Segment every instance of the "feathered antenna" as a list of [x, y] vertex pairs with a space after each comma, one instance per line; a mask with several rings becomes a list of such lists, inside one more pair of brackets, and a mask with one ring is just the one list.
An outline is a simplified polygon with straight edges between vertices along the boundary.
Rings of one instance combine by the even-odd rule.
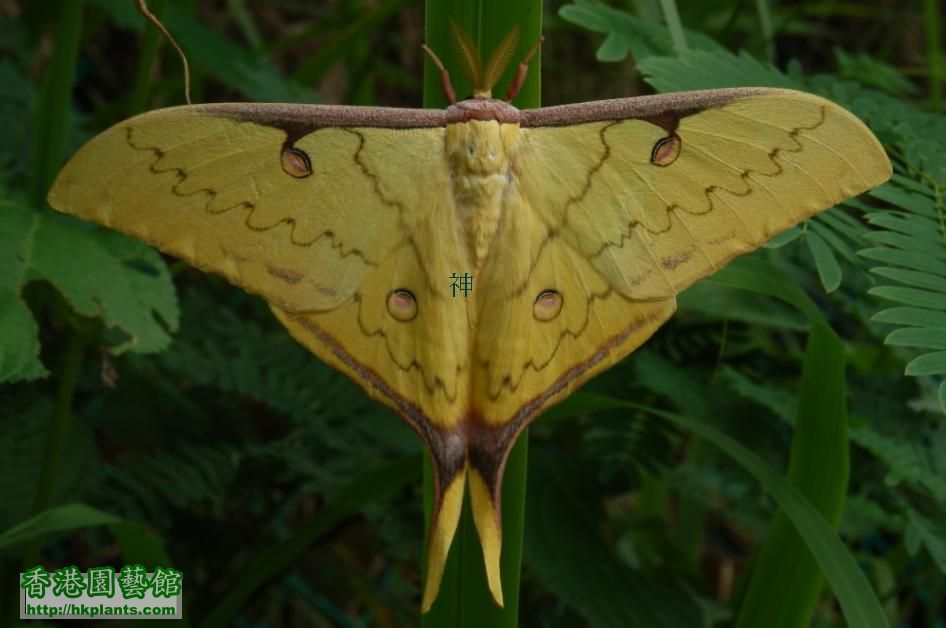
[[520, 30], [517, 24], [504, 38], [493, 52], [486, 66], [483, 77], [483, 87], [488, 91], [492, 90], [504, 73], [517, 49], [520, 35]]
[[448, 18], [453, 36], [454, 49], [465, 77], [474, 90], [474, 95], [478, 92], [489, 91], [489, 87], [483, 88], [483, 71], [482, 64], [477, 46], [466, 32], [461, 29], [453, 19]]
[[[507, 68], [515, 53], [519, 44], [520, 30], [518, 25], [514, 26], [494, 50], [484, 69], [477, 46], [472, 39], [453, 19], [449, 19], [455, 51], [465, 77], [473, 89], [473, 98], [488, 99], [492, 98], [491, 90], [500, 79]], [[544, 38], [540, 37], [520, 64], [507, 92], [507, 101], [511, 101], [518, 93], [524, 83], [529, 64], [541, 45]], [[423, 49], [440, 72], [443, 91], [448, 101], [452, 104], [456, 102], [455, 95], [447, 70], [429, 47], [423, 44]]]

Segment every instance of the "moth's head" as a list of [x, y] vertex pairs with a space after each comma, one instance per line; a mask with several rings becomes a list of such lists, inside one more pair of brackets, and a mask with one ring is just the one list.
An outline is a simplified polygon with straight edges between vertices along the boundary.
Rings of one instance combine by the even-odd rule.
[[502, 124], [518, 124], [520, 120], [520, 111], [516, 107], [505, 101], [497, 99], [475, 96], [450, 105], [447, 109], [447, 122], [452, 124], [474, 120], [487, 121], [496, 121]]
[[482, 62], [478, 48], [469, 35], [458, 26], [451, 17], [450, 22], [455, 52], [465, 77], [474, 90], [471, 99], [478, 100], [491, 100], [493, 88], [502, 76], [509, 64], [518, 46], [520, 32], [517, 24], [504, 38], [493, 52], [485, 66]]

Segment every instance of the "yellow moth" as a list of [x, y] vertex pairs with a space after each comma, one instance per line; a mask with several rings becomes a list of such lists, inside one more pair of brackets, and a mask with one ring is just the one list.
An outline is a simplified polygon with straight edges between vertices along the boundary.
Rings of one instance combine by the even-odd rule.
[[[468, 486], [492, 596], [502, 604], [500, 496], [505, 459], [518, 436], [541, 412], [638, 347], [674, 312], [676, 293], [784, 230], [889, 178], [892, 168], [879, 142], [855, 116], [825, 99], [796, 91], [756, 88], [688, 92], [522, 110], [509, 104], [524, 77], [528, 56], [504, 101], [490, 95], [515, 45], [512, 37], [484, 68], [466, 54], [475, 95], [443, 110], [276, 104], [211, 104], [161, 109], [123, 121], [90, 141], [65, 165], [48, 197], [53, 208], [123, 231], [263, 297], [289, 332], [316, 355], [360, 384], [371, 397], [392, 408], [417, 432], [429, 451], [436, 477], [423, 610], [434, 602]], [[455, 298], [450, 277], [469, 273], [474, 289]], [[442, 72], [445, 93], [452, 97], [449, 76]]]

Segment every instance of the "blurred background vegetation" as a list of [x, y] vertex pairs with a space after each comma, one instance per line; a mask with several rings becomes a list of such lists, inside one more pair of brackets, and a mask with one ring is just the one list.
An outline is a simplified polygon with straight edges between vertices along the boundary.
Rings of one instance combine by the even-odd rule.
[[[126, 0], [0, 1], [0, 560], [0, 625], [15, 615], [16, 574], [24, 564], [97, 566], [130, 560], [177, 567], [186, 575], [185, 617], [196, 626], [409, 626], [417, 623], [422, 545], [421, 447], [409, 428], [293, 343], [260, 300], [122, 236], [49, 212], [44, 193], [64, 159], [94, 134], [131, 114], [183, 102], [182, 67], [171, 49]], [[836, 413], [850, 441], [850, 477], [838, 531], [873, 586], [891, 626], [946, 627], [946, 391], [941, 380], [946, 368], [946, 133], [942, 5], [936, 1], [867, 3], [718, 0], [704, 2], [557, 0], [545, 3], [541, 101], [547, 105], [675, 90], [746, 85], [796, 87], [824, 95], [857, 112], [881, 139], [896, 165], [892, 182], [792, 230], [713, 281], [703, 281], [681, 296], [679, 313], [644, 347], [584, 390], [680, 413], [724, 431], [781, 471], [789, 464], [809, 321], [822, 316], [844, 342], [847, 411]], [[531, 433], [520, 621], [522, 627], [759, 625], [739, 616], [776, 508], [756, 479], [719, 452], [650, 411], [614, 408], [594, 413], [576, 402], [536, 423]], [[191, 61], [193, 102], [270, 101], [420, 106], [422, 92], [424, 7], [418, 0], [152, 0], [149, 4], [178, 40]], [[811, 626], [846, 625], [828, 587], [815, 598]], [[791, 285], [781, 300], [758, 294]]]

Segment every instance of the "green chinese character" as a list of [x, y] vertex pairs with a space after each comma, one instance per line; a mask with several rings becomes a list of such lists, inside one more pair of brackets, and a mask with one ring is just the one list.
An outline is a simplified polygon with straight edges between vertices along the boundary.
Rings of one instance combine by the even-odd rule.
[[109, 566], [90, 568], [87, 571], [88, 585], [88, 597], [105, 597], [112, 598], [115, 593], [115, 573], [113, 568]]
[[69, 598], [78, 598], [86, 588], [83, 575], [75, 565], [55, 570], [52, 577], [55, 583], [53, 590], [54, 595], [63, 595]]
[[465, 298], [472, 290], [473, 284], [473, 278], [469, 273], [465, 272], [462, 276], [455, 273], [451, 274], [450, 278], [452, 281], [451, 285], [452, 291], [452, 295], [455, 299], [456, 295], [459, 290]]
[[143, 599], [145, 590], [150, 586], [146, 580], [146, 571], [143, 565], [138, 564], [124, 565], [120, 570], [118, 583], [124, 599], [135, 598]]
[[180, 594], [182, 590], [182, 572], [169, 568], [166, 569], [159, 566], [155, 568], [155, 572], [150, 584], [153, 590], [154, 597], [165, 597], [169, 598]]
[[49, 573], [41, 566], [38, 565], [22, 573], [21, 588], [26, 590], [26, 595], [31, 598], [39, 598], [44, 596], [46, 589], [52, 585]]

